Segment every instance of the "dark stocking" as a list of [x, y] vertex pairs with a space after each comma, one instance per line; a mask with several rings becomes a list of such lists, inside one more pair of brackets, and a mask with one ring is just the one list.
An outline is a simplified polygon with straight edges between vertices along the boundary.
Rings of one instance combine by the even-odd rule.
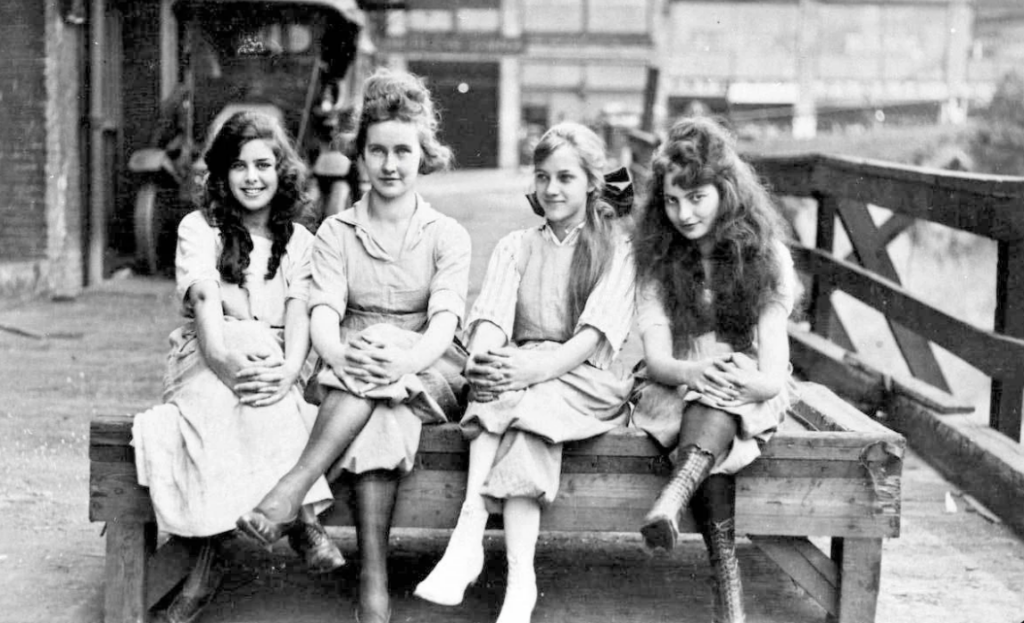
[[357, 527], [357, 538], [361, 560], [359, 603], [357, 615], [361, 623], [385, 623], [390, 617], [390, 607], [387, 572], [387, 560], [388, 544], [392, 518], [399, 482], [397, 475], [389, 471], [372, 471], [357, 476], [354, 489], [355, 512]]

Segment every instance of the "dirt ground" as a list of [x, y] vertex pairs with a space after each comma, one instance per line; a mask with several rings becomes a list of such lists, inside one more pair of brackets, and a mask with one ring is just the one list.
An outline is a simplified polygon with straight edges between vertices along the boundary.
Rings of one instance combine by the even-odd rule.
[[[87, 422], [96, 413], [135, 413], [159, 399], [166, 336], [177, 322], [172, 283], [162, 279], [131, 277], [108, 281], [71, 301], [0, 301], [0, 622], [95, 623], [102, 620], [103, 526], [88, 522]], [[1019, 623], [1024, 620], [1024, 543], [1007, 529], [970, 510], [952, 486], [912, 454], [905, 464], [902, 536], [885, 543], [877, 622]], [[670, 556], [647, 556], [636, 535], [545, 534], [538, 551], [540, 598], [534, 622], [575, 621], [710, 621], [703, 546], [692, 539]], [[231, 545], [230, 573], [225, 586], [202, 619], [206, 623], [289, 620], [297, 622], [352, 621], [356, 564], [327, 577], [308, 576], [284, 545], [269, 554], [239, 540]], [[465, 605], [447, 610], [412, 598], [411, 591], [441, 553], [446, 534], [432, 531], [399, 531], [394, 535], [391, 570], [396, 622], [487, 621], [496, 616], [504, 586], [504, 566], [500, 534], [489, 535], [487, 566], [480, 583], [469, 590]], [[479, 284], [489, 251], [502, 232], [532, 221], [528, 206], [519, 198], [527, 183], [508, 174], [469, 173], [435, 178], [425, 190], [436, 206], [462, 220], [475, 238], [473, 284]], [[822, 622], [825, 613], [748, 542], [739, 547], [751, 622]], [[355, 555], [351, 530], [332, 531], [345, 553]], [[946, 493], [957, 508], [948, 513]]]

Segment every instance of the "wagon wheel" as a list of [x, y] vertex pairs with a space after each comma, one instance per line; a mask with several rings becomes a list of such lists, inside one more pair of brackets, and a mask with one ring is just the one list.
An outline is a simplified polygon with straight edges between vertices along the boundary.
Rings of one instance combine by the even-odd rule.
[[172, 198], [178, 196], [174, 190], [160, 187], [156, 182], [146, 182], [139, 189], [136, 197], [134, 211], [135, 254], [137, 269], [144, 274], [158, 274], [167, 261], [170, 253], [173, 253], [173, 248], [169, 249], [169, 235], [168, 228], [174, 224], [176, 211]]

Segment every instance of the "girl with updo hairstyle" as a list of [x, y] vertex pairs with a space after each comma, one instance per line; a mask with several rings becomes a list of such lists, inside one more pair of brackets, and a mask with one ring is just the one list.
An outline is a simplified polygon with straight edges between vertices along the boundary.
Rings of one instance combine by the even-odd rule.
[[[175, 260], [177, 295], [186, 322], [171, 334], [162, 405], [135, 416], [133, 438], [139, 482], [149, 489], [160, 531], [185, 539], [195, 555], [195, 565], [167, 608], [157, 613], [156, 620], [171, 623], [196, 620], [217, 589], [221, 575], [220, 544], [233, 532], [238, 514], [250, 509], [302, 454], [316, 411], [303, 400], [303, 389], [313, 368], [306, 363], [310, 348], [308, 308], [313, 235], [293, 222], [305, 205], [306, 171], [284, 131], [275, 119], [255, 112], [239, 112], [227, 119], [214, 136], [204, 156], [209, 169], [198, 210], [186, 215], [179, 225]], [[317, 519], [317, 512], [326, 508], [333, 497], [324, 478], [316, 479], [296, 503], [296, 520], [286, 532], [292, 545], [314, 569], [332, 569], [345, 562]]]
[[363, 623], [384, 623], [391, 618], [386, 567], [388, 538], [400, 478], [412, 470], [422, 425], [459, 420], [468, 390], [462, 371], [467, 353], [454, 338], [463, 318], [468, 287], [470, 240], [467, 231], [453, 219], [437, 211], [415, 191], [419, 175], [449, 167], [452, 151], [437, 140], [438, 120], [429, 92], [419, 78], [407, 73], [379, 70], [366, 81], [357, 138], [358, 163], [371, 189], [350, 208], [323, 221], [313, 243], [310, 332], [322, 365], [308, 394], [320, 407], [309, 441], [296, 463], [237, 524], [241, 531], [268, 546], [288, 532], [309, 489], [327, 472], [331, 478], [344, 474], [352, 480], [361, 571], [357, 619]]
[[534, 560], [542, 509], [554, 502], [559, 486], [563, 443], [598, 436], [627, 421], [625, 402], [633, 383], [630, 375], [616, 373], [614, 362], [628, 335], [634, 314], [634, 266], [627, 231], [614, 208], [604, 200], [606, 156], [604, 144], [592, 130], [578, 123], [562, 123], [546, 131], [534, 151], [534, 190], [529, 203], [544, 220], [540, 225], [508, 234], [497, 244], [468, 322], [470, 358], [465, 371], [471, 387], [470, 402], [460, 427], [471, 442], [466, 497], [445, 554], [427, 578], [416, 587], [415, 595], [445, 606], [461, 604], [466, 586], [475, 581], [484, 567], [483, 535], [490, 512], [502, 512], [509, 574], [498, 623], [529, 623], [538, 597]]
[[751, 166], [738, 156], [733, 138], [723, 126], [706, 116], [682, 119], [672, 127], [654, 159], [650, 197], [640, 219], [634, 241], [638, 271], [637, 310], [646, 363], [638, 375], [632, 424], [648, 433], [670, 455], [674, 472], [645, 518], [641, 533], [648, 547], [672, 549], [678, 536], [677, 518], [680, 511], [690, 505], [706, 543], [714, 579], [714, 621], [740, 623], [745, 620], [738, 562], [735, 553], [734, 474], [760, 456], [761, 448], [779, 426], [795, 395], [790, 375], [787, 321], [797, 302], [799, 289], [783, 220]]

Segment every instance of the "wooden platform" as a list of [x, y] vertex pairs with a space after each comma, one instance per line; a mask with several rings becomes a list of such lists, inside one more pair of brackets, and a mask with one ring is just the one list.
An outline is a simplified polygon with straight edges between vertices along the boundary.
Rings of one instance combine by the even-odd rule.
[[[791, 412], [785, 425], [766, 447], [763, 456], [737, 476], [737, 531], [750, 537], [753, 542], [839, 622], [862, 623], [875, 620], [883, 538], [900, 535], [900, 482], [905, 444], [903, 437], [877, 424], [821, 386], [805, 383], [801, 389], [803, 399]], [[156, 530], [147, 490], [137, 485], [130, 439], [130, 417], [95, 418], [91, 426], [90, 520], [107, 522], [105, 621], [143, 621], [149, 608], [176, 583], [189, 560], [173, 545], [156, 551]], [[635, 532], [669, 472], [669, 463], [642, 433], [621, 429], [600, 438], [566, 446], [561, 490], [557, 502], [543, 515], [543, 530]], [[454, 425], [424, 428], [416, 470], [403, 481], [394, 524], [399, 527], [448, 528], [454, 526], [464, 494], [467, 445]], [[344, 486], [336, 488], [339, 501], [326, 521], [330, 525], [352, 525]], [[807, 539], [812, 536], [832, 537], [828, 555]], [[694, 530], [689, 517], [682, 529]]]

